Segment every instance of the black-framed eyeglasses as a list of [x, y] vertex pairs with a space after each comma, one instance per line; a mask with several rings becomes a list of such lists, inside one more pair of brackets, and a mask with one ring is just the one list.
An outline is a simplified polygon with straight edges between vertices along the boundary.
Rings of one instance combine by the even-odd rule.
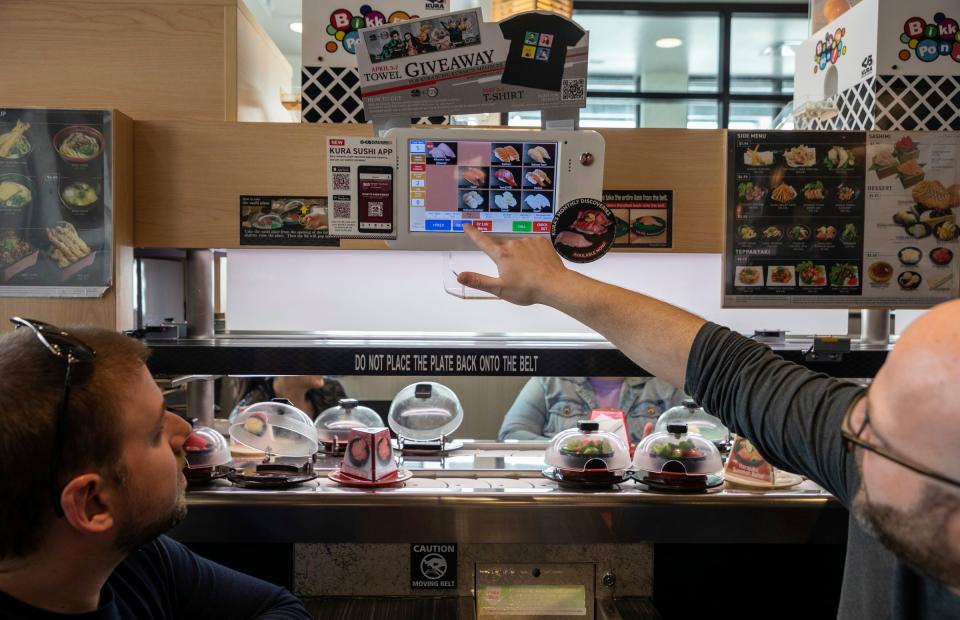
[[61, 490], [57, 482], [57, 476], [62, 464], [62, 455], [67, 423], [67, 416], [71, 387], [78, 367], [90, 367], [97, 353], [85, 343], [60, 328], [41, 321], [17, 317], [13, 317], [9, 320], [18, 328], [25, 327], [31, 330], [43, 346], [53, 355], [66, 362], [66, 368], [61, 399], [55, 423], [54, 445], [51, 461], [51, 498], [55, 512], [59, 518], [64, 516], [60, 500]]
[[953, 479], [930, 469], [909, 459], [899, 456], [887, 448], [869, 442], [861, 437], [864, 431], [869, 424], [869, 407], [865, 405], [863, 419], [856, 429], [852, 426], [852, 416], [855, 406], [851, 406], [843, 419], [841, 427], [841, 433], [845, 440], [859, 447], [872, 452], [919, 474], [936, 480], [954, 487], [960, 488], [960, 480]]

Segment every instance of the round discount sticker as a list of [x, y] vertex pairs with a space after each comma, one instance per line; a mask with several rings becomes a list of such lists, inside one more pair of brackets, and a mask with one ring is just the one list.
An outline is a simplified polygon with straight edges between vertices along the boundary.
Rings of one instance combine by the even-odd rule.
[[588, 198], [579, 198], [566, 203], [557, 212], [553, 220], [551, 230], [551, 240], [557, 252], [566, 259], [578, 263], [587, 263], [597, 260], [607, 253], [612, 246], [616, 231], [615, 218], [612, 212], [603, 202]]

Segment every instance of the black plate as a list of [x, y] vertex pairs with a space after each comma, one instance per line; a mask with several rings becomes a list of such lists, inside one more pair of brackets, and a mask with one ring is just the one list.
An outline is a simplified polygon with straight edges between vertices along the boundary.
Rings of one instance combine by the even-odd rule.
[[318, 474], [308, 464], [302, 467], [279, 464], [261, 464], [256, 467], [256, 473], [248, 474], [241, 470], [237, 470], [226, 476], [229, 481], [238, 486], [248, 488], [275, 489], [289, 488], [317, 478]]
[[561, 488], [578, 489], [610, 489], [629, 478], [628, 472], [619, 473], [603, 470], [591, 475], [578, 472], [574, 474], [566, 474], [557, 467], [549, 467], [542, 470], [543, 476], [556, 482]]
[[683, 486], [667, 483], [659, 480], [647, 478], [648, 472], [637, 472], [632, 476], [635, 481], [653, 491], [657, 491], [677, 493], [704, 493], [722, 486], [723, 482], [723, 476], [715, 474], [706, 475], [703, 486]]
[[200, 486], [208, 484], [215, 480], [225, 478], [236, 471], [234, 468], [224, 465], [219, 466], [195, 468], [194, 469], [184, 468], [184, 474], [187, 480], [189, 487]]

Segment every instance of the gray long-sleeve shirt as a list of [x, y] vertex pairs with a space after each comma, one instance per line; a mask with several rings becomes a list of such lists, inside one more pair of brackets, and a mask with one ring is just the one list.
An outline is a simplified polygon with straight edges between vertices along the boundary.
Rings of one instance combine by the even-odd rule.
[[[782, 359], [766, 347], [718, 325], [708, 324], [701, 329], [694, 342], [687, 365], [686, 391], [707, 410], [721, 418], [731, 430], [750, 439], [771, 463], [778, 467], [805, 475], [835, 495], [848, 509], [860, 485], [859, 475], [852, 451], [848, 450], [841, 434], [841, 422], [846, 413], [864, 393], [864, 387], [816, 373]], [[927, 619], [960, 618], [960, 598], [937, 581], [923, 577], [901, 562], [876, 540], [865, 533], [851, 516], [843, 585], [838, 617], [844, 620], [866, 618]]]

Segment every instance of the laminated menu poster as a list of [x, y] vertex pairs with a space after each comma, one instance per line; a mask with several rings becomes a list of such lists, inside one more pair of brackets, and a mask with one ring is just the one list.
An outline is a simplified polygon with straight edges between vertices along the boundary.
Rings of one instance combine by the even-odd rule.
[[805, 305], [835, 307], [845, 307], [861, 295], [864, 219], [865, 134], [861, 132], [798, 132], [794, 131], [742, 132], [730, 131], [728, 145], [729, 169], [724, 262], [724, 305], [764, 307]]
[[957, 159], [960, 136], [946, 132], [883, 133], [875, 132], [729, 132], [729, 170], [724, 253], [724, 305], [747, 307], [927, 307], [958, 295], [956, 267], [957, 228], [954, 210], [960, 206]]
[[616, 233], [613, 248], [672, 248], [672, 220], [673, 190], [610, 190], [604, 189], [602, 194], [604, 203], [610, 208], [616, 219]]
[[362, 95], [367, 117], [375, 119], [404, 118], [452, 113], [463, 114], [533, 109], [578, 108], [586, 105], [587, 53], [590, 35], [574, 22], [552, 13], [527, 12], [500, 22], [483, 22], [480, 9], [470, 9], [440, 16], [418, 19], [361, 30], [357, 56]]
[[0, 108], [0, 296], [65, 297], [100, 297], [112, 283], [112, 177], [111, 112], [99, 110], [57, 110]]
[[889, 307], [926, 307], [958, 296], [958, 270], [955, 255], [959, 250], [956, 212], [960, 207], [960, 135], [952, 132], [868, 133], [867, 153], [865, 261], [864, 296], [871, 304]]
[[339, 240], [329, 236], [329, 220], [327, 199], [322, 197], [258, 196], [240, 196], [240, 245], [290, 246], [339, 246]]

